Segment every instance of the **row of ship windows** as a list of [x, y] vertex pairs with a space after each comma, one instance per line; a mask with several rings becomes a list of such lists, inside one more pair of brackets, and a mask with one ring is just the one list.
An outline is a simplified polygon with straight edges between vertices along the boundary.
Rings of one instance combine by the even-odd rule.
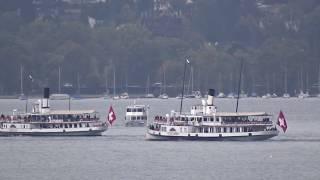
[[129, 116], [124, 118], [127, 120], [147, 120], [147, 116]]
[[[40, 128], [76, 128], [89, 127], [89, 123], [84, 124], [80, 123], [82, 124], [57, 124], [59, 125], [55, 124], [40, 124]], [[5, 124], [4, 123], [3, 128], [17, 128], [17, 125], [9, 125]], [[22, 129], [29, 128], [30, 128], [30, 125], [19, 125], [18, 128], [24, 128]]]
[[205, 122], [209, 122], [209, 121], [211, 122], [219, 122], [219, 118], [217, 118], [219, 117], [215, 118], [215, 121], [214, 121], [214, 117], [202, 117], [204, 118], [200, 117], [191, 117], [187, 118], [183, 117], [180, 119], [183, 121], [190, 120], [188, 121], [193, 121], [195, 120], [199, 122], [202, 122], [202, 120]]
[[[237, 127], [227, 127], [215, 128], [203, 127], [205, 128], [201, 128], [200, 127], [199, 132], [206, 133], [224, 133], [241, 132], [250, 132], [254, 130], [252, 128], [242, 127], [243, 128]], [[161, 127], [161, 131], [166, 132], [167, 130], [167, 128], [165, 127]], [[184, 132], [186, 133], [187, 132], [187, 128], [184, 128]], [[180, 128], [180, 132], [182, 132], [182, 128]], [[171, 129], [170, 131], [172, 131]]]
[[89, 127], [89, 123], [84, 124], [82, 123], [78, 124], [40, 124], [40, 128], [76, 128]]
[[127, 112], [144, 112], [144, 109], [140, 109], [139, 107], [139, 109], [135, 109], [127, 108]]

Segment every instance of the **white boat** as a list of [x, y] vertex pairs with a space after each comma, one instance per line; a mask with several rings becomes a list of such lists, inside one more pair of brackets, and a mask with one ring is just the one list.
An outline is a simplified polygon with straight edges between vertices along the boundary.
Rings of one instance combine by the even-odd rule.
[[284, 93], [282, 97], [285, 98], [290, 98], [291, 97], [289, 93]]
[[274, 93], [270, 96], [273, 98], [277, 98], [279, 96], [275, 93]]
[[126, 107], [125, 122], [125, 126], [145, 126], [145, 125], [147, 121], [147, 107], [144, 105], [135, 105], [135, 104]]
[[155, 97], [154, 94], [150, 93], [150, 77], [148, 74], [146, 86], [146, 91], [145, 98], [154, 98]]
[[163, 93], [159, 95], [159, 98], [162, 99], [168, 99], [169, 98], [167, 94], [165, 93]]
[[129, 99], [129, 94], [126, 92], [120, 94], [120, 99]]
[[263, 94], [262, 98], [267, 99], [271, 98], [272, 97], [270, 93], [268, 93], [264, 95]]
[[155, 94], [149, 93], [145, 95], [145, 98], [154, 98], [155, 96], [153, 95]]
[[301, 99], [305, 98], [305, 95], [303, 91], [301, 90], [299, 94], [296, 96]]
[[166, 81], [165, 70], [163, 67], [163, 81], [161, 85], [160, 93], [159, 98], [162, 99], [168, 99], [169, 97], [166, 92]]
[[27, 96], [22, 93], [22, 94], [19, 95], [18, 99], [21, 100], [27, 100]]
[[192, 106], [190, 113], [178, 113], [173, 111], [169, 114], [156, 116], [153, 121], [153, 122], [147, 125], [146, 139], [151, 140], [229, 140], [263, 140], [271, 138], [278, 135], [279, 132], [271, 119], [273, 115], [263, 112], [217, 112], [217, 107], [213, 104], [214, 90], [209, 90], [208, 98], [207, 100], [203, 100], [201, 105]]
[[195, 97], [195, 98], [199, 99], [202, 98], [201, 92], [198, 90], [197, 91], [193, 91], [192, 93]]
[[119, 100], [120, 98], [120, 96], [116, 95], [114, 97], [113, 95], [113, 100]]
[[218, 98], [225, 98], [227, 96], [222, 92], [220, 92], [217, 97]]
[[231, 99], [235, 98], [234, 92], [233, 94], [232, 92], [228, 94], [227, 97], [228, 98], [233, 98]]
[[101, 135], [102, 132], [106, 131], [108, 126], [106, 122], [99, 121], [99, 117], [97, 112], [93, 110], [51, 110], [49, 104], [49, 89], [45, 87], [44, 94], [44, 98], [38, 101], [33, 105], [32, 112], [28, 113], [19, 113], [14, 111], [12, 115], [0, 115], [0, 136], [96, 136]]

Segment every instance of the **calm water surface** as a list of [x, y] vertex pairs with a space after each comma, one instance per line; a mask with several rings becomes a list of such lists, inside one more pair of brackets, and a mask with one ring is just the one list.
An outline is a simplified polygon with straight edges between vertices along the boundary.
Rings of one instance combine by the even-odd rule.
[[[116, 101], [100, 99], [74, 100], [71, 104], [71, 109], [96, 109], [104, 120], [109, 105], [113, 105], [118, 118], [114, 126], [109, 128], [101, 137], [0, 137], [0, 180], [31, 180], [35, 179], [48, 180], [64, 179], [69, 180], [82, 180], [93, 179], [97, 180], [112, 179], [159, 179], [163, 180], [170, 179], [270, 179], [320, 179], [320, 99], [315, 98], [305, 99], [259, 99], [249, 98], [240, 100], [240, 111], [266, 111], [277, 115], [280, 109], [284, 111], [289, 128], [286, 134], [281, 133], [279, 136], [266, 141], [242, 142], [209, 142], [185, 141], [153, 142], [144, 140], [145, 128], [124, 127], [123, 122], [125, 105], [133, 104], [133, 100], [120, 100]], [[163, 111], [168, 113], [173, 109], [178, 110], [180, 101], [176, 99], [161, 100], [155, 99], [139, 99], [135, 102], [150, 105], [150, 117]], [[25, 102], [17, 100], [0, 100], [0, 113], [10, 113], [13, 108], [25, 110]], [[235, 100], [227, 99], [216, 99], [215, 103], [220, 111], [235, 111]], [[63, 109], [68, 107], [68, 102], [62, 101], [50, 101], [53, 109]], [[186, 100], [184, 106], [185, 111], [192, 104], [199, 103], [199, 100]]]

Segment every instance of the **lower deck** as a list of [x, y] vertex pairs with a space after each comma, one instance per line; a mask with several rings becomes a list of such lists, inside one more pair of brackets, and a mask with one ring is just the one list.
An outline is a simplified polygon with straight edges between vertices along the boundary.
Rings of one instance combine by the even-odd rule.
[[8, 123], [0, 123], [0, 136], [13, 136], [18, 135], [25, 136], [23, 135], [32, 136], [94, 136], [101, 135], [101, 133], [107, 130], [107, 125], [104, 123], [96, 121], [98, 122], [80, 122], [58, 123], [12, 123], [14, 122]]
[[213, 133], [209, 134], [199, 133], [177, 134], [165, 134], [160, 132], [156, 132], [148, 131], [146, 134], [146, 139], [149, 140], [194, 140], [215, 141], [247, 141], [264, 140], [269, 139], [273, 137], [278, 135], [278, 131], [261, 132], [257, 132], [237, 133]]

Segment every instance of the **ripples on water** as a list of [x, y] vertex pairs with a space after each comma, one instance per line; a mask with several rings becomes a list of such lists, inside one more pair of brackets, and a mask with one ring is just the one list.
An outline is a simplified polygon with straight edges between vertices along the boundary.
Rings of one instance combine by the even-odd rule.
[[[76, 100], [72, 102], [72, 109], [96, 109], [104, 120], [109, 105], [113, 105], [117, 115], [117, 120], [114, 126], [107, 131], [100, 137], [0, 137], [0, 180], [35, 179], [51, 180], [58, 179], [94, 179], [98, 180], [113, 179], [211, 179], [319, 179], [320, 149], [320, 99], [313, 98], [307, 99], [240, 99], [240, 111], [263, 111], [274, 113], [276, 118], [280, 109], [284, 111], [289, 128], [286, 134], [281, 133], [279, 136], [266, 141], [239, 142], [181, 141], [156, 142], [144, 140], [145, 129], [140, 127], [123, 127], [124, 107], [131, 104], [134, 100], [121, 100], [117, 101], [98, 99]], [[163, 100], [153, 99], [139, 99], [135, 102], [151, 105], [150, 113], [151, 117], [162, 112], [169, 113], [173, 109], [179, 110], [180, 101], [176, 99]], [[0, 100], [0, 112], [9, 113], [13, 108], [25, 109], [25, 102], [17, 100]], [[215, 99], [219, 111], [235, 111], [235, 100], [225, 99]], [[56, 109], [68, 108], [68, 102], [62, 101], [51, 101], [51, 106]], [[184, 104], [184, 109], [187, 110], [191, 104], [200, 103], [199, 100], [193, 100], [187, 99]]]

